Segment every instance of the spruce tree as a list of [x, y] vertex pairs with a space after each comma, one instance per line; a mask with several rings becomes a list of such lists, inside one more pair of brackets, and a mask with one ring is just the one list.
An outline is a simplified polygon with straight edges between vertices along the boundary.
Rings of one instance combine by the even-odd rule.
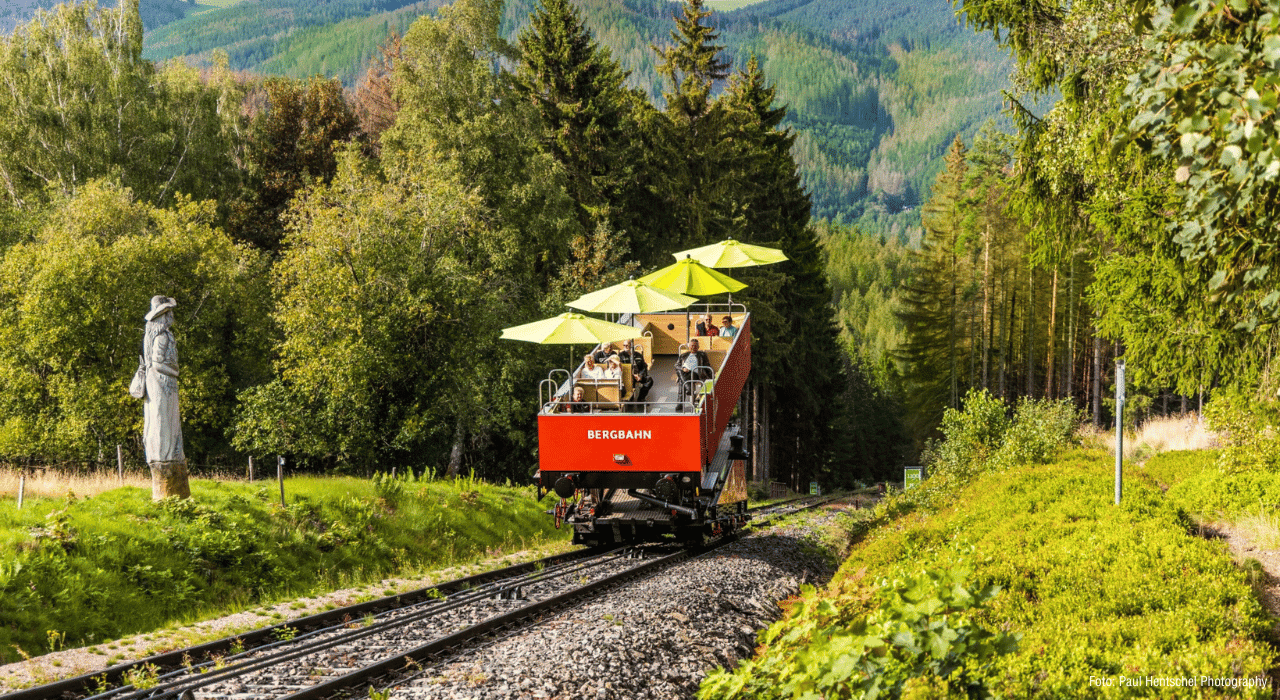
[[832, 398], [843, 391], [841, 356], [824, 264], [814, 229], [809, 225], [811, 202], [801, 183], [791, 149], [795, 134], [781, 127], [787, 108], [774, 105], [775, 93], [752, 56], [745, 69], [735, 74], [716, 106], [724, 113], [724, 145], [718, 155], [722, 176], [732, 184], [724, 209], [733, 213], [729, 233], [740, 240], [780, 248], [791, 258], [783, 264], [732, 271], [750, 285], [743, 296], [754, 316], [753, 336], [761, 340], [752, 358], [755, 384], [768, 392], [774, 451], [772, 473], [791, 473], [790, 483], [798, 486], [818, 476], [848, 483], [852, 476], [824, 474], [831, 461], [832, 430], [837, 413]]
[[914, 256], [915, 277], [904, 291], [902, 317], [907, 337], [900, 354], [907, 367], [908, 400], [913, 429], [918, 442], [927, 437], [939, 423], [946, 407], [957, 408], [964, 391], [959, 372], [968, 362], [962, 355], [961, 283], [965, 258], [962, 241], [964, 185], [967, 168], [964, 140], [957, 136], [945, 157], [946, 167], [936, 180], [931, 198], [924, 208], [923, 217], [925, 232], [920, 251]]
[[728, 77], [729, 61], [720, 57], [724, 47], [714, 43], [719, 37], [719, 32], [704, 21], [711, 15], [711, 10], [705, 9], [703, 0], [685, 0], [682, 17], [676, 17], [677, 29], [670, 34], [675, 45], [662, 49], [656, 49], [661, 57], [659, 73], [668, 79], [675, 89], [665, 94], [668, 114], [687, 122], [695, 122], [707, 115], [713, 106], [710, 97], [714, 82]]
[[566, 0], [544, 0], [531, 16], [531, 23], [519, 36], [521, 63], [516, 73], [516, 80], [522, 94], [535, 106], [542, 123], [544, 144], [566, 171], [570, 194], [584, 211], [583, 228], [588, 231], [603, 222], [621, 187], [619, 167], [625, 157], [628, 138], [625, 132], [629, 102], [623, 85], [626, 75], [607, 49], [595, 42], [585, 27], [579, 12]]
[[664, 48], [653, 47], [660, 57], [659, 73], [667, 79], [669, 89], [663, 93], [667, 107], [660, 117], [649, 121], [650, 129], [646, 135], [644, 168], [647, 184], [659, 197], [665, 206], [653, 220], [660, 229], [652, 247], [644, 251], [644, 260], [661, 261], [661, 251], [693, 247], [730, 236], [734, 212], [727, 206], [734, 194], [735, 181], [726, 162], [726, 119], [720, 101], [711, 99], [714, 83], [727, 77], [729, 61], [721, 57], [723, 46], [714, 43], [720, 34], [706, 22], [711, 13], [704, 8], [702, 0], [685, 0], [682, 17], [673, 17], [678, 27], [670, 34], [674, 44]]

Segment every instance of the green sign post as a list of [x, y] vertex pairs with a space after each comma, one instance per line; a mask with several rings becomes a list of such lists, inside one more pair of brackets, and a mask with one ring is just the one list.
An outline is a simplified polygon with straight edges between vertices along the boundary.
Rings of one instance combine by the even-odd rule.
[[821, 495], [820, 488], [817, 481], [812, 481], [810, 484], [810, 495]]
[[919, 466], [914, 467], [906, 467], [904, 470], [904, 490], [910, 489], [919, 485], [922, 481], [924, 477], [924, 468]]

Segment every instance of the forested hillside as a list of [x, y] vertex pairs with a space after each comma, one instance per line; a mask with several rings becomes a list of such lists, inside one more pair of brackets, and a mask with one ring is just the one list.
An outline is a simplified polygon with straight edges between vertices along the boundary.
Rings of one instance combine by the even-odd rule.
[[[198, 12], [217, 9], [210, 4], [199, 4], [194, 0], [141, 0], [139, 9], [144, 29], [151, 30]], [[0, 7], [0, 33], [8, 34], [19, 24], [30, 20], [38, 10], [49, 10], [58, 4], [58, 0], [6, 0]], [[114, 5], [114, 0], [107, 0], [99, 4]]]
[[105, 463], [120, 443], [138, 460], [141, 411], [125, 390], [135, 368], [140, 319], [154, 293], [177, 298], [184, 442], [193, 470], [242, 464], [247, 455], [286, 455], [302, 469], [345, 472], [402, 467], [525, 481], [535, 467], [536, 384], [565, 359], [561, 349], [499, 341], [500, 329], [560, 312], [568, 298], [670, 263], [672, 252], [730, 238], [782, 248], [789, 261], [735, 274], [750, 286], [733, 297], [752, 309], [754, 449], [778, 481], [847, 484], [885, 474], [900, 456], [893, 413], [870, 368], [839, 350], [819, 228], [797, 170], [785, 108], [757, 60], [734, 69], [700, 0], [689, 0], [667, 26], [671, 44], [654, 55], [661, 101], [628, 86], [626, 73], [566, 0], [541, 1], [508, 42], [500, 0], [461, 0], [433, 15], [418, 17], [353, 92], [333, 78], [256, 77], [233, 71], [224, 59], [201, 72], [178, 61], [158, 65], [142, 56], [143, 31], [136, 2], [117, 10], [65, 4], [19, 27], [0, 47], [0, 377], [0, 458], [26, 462]]
[[[1127, 420], [1140, 421], [1148, 415], [1202, 409], [1261, 463], [1276, 459], [1275, 419], [1280, 378], [1275, 358], [1280, 344], [1276, 210], [1279, 141], [1273, 124], [1279, 91], [1274, 73], [1276, 16], [1260, 6], [1238, 3], [1211, 5], [1178, 2], [1141, 5], [1066, 4], [1033, 21], [1002, 0], [965, 3], [963, 16], [978, 33], [998, 36], [1019, 62], [1015, 134], [989, 130], [953, 142], [923, 210], [924, 242], [905, 254], [902, 291], [883, 295], [865, 283], [853, 285], [855, 297], [837, 299], [863, 353], [874, 357], [875, 317], [853, 313], [885, 299], [904, 326], [900, 350], [901, 386], [918, 444], [931, 435], [946, 408], [958, 408], [970, 388], [986, 390], [1008, 402], [1037, 397], [1067, 400], [1101, 426], [1112, 421], [1116, 363], [1127, 365]], [[1033, 100], [1061, 97], [1046, 114], [1024, 108]]]
[[[986, 120], [1000, 117], [1001, 97], [1010, 65], [990, 41], [963, 30], [947, 2], [914, 3], [903, 0], [766, 0], [707, 20], [719, 29], [727, 58], [740, 69], [753, 54], [789, 109], [787, 123], [799, 136], [793, 149], [818, 217], [854, 222], [871, 233], [918, 239], [919, 206], [939, 170], [946, 147], [958, 133], [969, 139]], [[339, 77], [349, 87], [358, 82], [390, 31], [403, 33], [416, 17], [434, 12], [443, 1], [381, 0], [373, 4], [347, 0], [318, 4], [289, 0], [261, 0], [176, 22], [147, 34], [145, 56], [157, 60], [183, 56], [209, 62], [215, 49], [226, 51], [232, 68], [303, 78], [316, 74]], [[663, 88], [652, 46], [670, 43], [671, 18], [679, 6], [666, 0], [582, 0], [577, 3], [593, 36], [630, 72], [626, 82], [661, 105]], [[527, 23], [534, 1], [514, 0], [505, 5], [502, 34], [510, 40]]]

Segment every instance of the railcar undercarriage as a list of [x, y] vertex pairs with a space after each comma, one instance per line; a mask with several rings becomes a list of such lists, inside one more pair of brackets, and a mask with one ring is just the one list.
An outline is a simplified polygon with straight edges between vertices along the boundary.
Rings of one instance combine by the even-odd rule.
[[740, 528], [748, 522], [746, 485], [741, 436], [726, 433], [714, 460], [698, 485], [693, 483], [690, 475], [676, 473], [659, 475], [650, 488], [574, 488], [580, 475], [564, 474], [555, 479], [555, 494], [561, 497], [558, 505], [548, 513], [554, 515], [558, 524], [562, 522], [573, 528], [573, 543], [591, 546], [604, 544], [660, 541], [673, 539], [687, 544], [697, 544], [707, 537], [715, 537]]

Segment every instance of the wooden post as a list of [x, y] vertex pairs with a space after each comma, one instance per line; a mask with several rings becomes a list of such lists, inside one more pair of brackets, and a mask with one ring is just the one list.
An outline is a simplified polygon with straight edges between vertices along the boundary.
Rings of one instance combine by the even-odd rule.
[[282, 507], [285, 507], [285, 493], [283, 479], [283, 473], [285, 462], [285, 458], [282, 456], [278, 456], [278, 478]]
[[254, 482], [254, 460], [253, 456], [248, 456], [248, 478], [249, 482]]
[[26, 470], [24, 469], [20, 474], [20, 480], [17, 501], [17, 508], [21, 509], [23, 505], [25, 492]]
[[119, 481], [123, 482], [123, 458], [122, 445], [117, 444], [116, 449], [117, 454], [118, 476]]

